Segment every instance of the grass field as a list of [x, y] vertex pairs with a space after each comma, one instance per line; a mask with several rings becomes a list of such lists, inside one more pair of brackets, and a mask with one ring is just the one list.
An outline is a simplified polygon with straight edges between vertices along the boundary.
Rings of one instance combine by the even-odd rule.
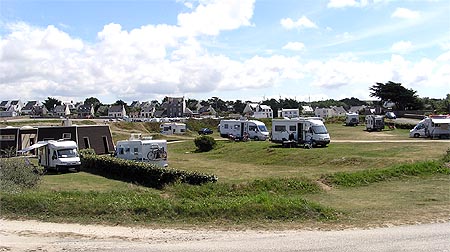
[[[108, 179], [83, 172], [62, 174], [45, 175], [38, 189], [29, 190], [16, 194], [1, 193], [2, 210], [0, 215], [7, 218], [28, 218], [52, 221], [179, 227], [193, 226], [223, 228], [318, 228], [366, 227], [421, 222], [446, 221], [450, 220], [450, 176], [448, 171], [433, 173], [401, 174], [362, 186], [349, 187], [322, 183], [322, 177], [340, 172], [348, 173], [372, 171], [391, 171], [399, 164], [413, 165], [424, 161], [423, 166], [431, 166], [434, 160], [441, 160], [450, 146], [450, 141], [446, 142], [355, 143], [345, 142], [333, 143], [333, 140], [408, 140], [408, 130], [387, 130], [380, 132], [366, 132], [362, 126], [348, 127], [331, 123], [328, 127], [332, 140], [331, 144], [325, 148], [304, 149], [300, 148], [282, 148], [269, 142], [241, 142], [219, 141], [215, 149], [206, 153], [197, 153], [192, 139], [196, 136], [195, 132], [186, 136], [170, 139], [182, 141], [171, 142], [168, 146], [170, 168], [217, 174], [219, 182], [200, 186], [192, 186], [180, 184], [170, 185], [158, 190]], [[152, 133], [146, 124], [114, 124], [111, 128], [115, 136], [126, 138], [132, 133]]]

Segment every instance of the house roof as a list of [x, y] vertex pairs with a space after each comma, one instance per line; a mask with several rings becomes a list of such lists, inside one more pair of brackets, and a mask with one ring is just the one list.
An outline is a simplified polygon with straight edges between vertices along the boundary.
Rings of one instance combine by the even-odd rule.
[[0, 107], [1, 106], [3, 107], [7, 105], [9, 101], [3, 101], [0, 103]]
[[57, 105], [56, 107], [55, 105], [54, 112], [65, 112], [66, 105]]
[[259, 105], [260, 107], [260, 109], [268, 110], [272, 110], [270, 106], [266, 105]]
[[28, 101], [24, 108], [22, 109], [25, 110], [31, 110], [34, 106], [38, 105], [38, 102], [36, 101]]
[[90, 113], [91, 111], [92, 106], [90, 105], [82, 105], [78, 107], [78, 112], [83, 113]]
[[109, 113], [113, 112], [111, 113], [119, 112], [123, 112], [123, 106], [121, 105], [113, 105], [115, 106], [111, 106], [108, 110]]

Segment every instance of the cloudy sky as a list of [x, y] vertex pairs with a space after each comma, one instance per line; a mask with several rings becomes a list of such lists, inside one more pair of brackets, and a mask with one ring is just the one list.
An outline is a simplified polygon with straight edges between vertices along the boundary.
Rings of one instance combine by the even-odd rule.
[[303, 101], [352, 97], [369, 100], [369, 87], [378, 82], [395, 81], [415, 90], [420, 97], [444, 98], [450, 91], [450, 0], [436, 0], [240, 0], [69, 0], [0, 0], [0, 100], [15, 99], [28, 100], [33, 99], [44, 100], [49, 96], [65, 101], [81, 101], [92, 96], [105, 103], [112, 103], [120, 99], [125, 101], [161, 99], [165, 96], [183, 96], [196, 99], [207, 99], [216, 95], [225, 100], [249, 100], [258, 101], [269, 98], [291, 98]]

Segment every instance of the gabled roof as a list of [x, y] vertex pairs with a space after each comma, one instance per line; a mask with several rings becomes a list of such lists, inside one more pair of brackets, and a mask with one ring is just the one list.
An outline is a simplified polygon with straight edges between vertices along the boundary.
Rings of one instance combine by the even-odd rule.
[[90, 113], [91, 111], [92, 106], [90, 105], [80, 105], [78, 108], [78, 112], [83, 113]]
[[36, 101], [28, 101], [24, 108], [22, 109], [25, 110], [32, 110], [33, 107], [38, 105], [38, 102]]
[[1, 108], [2, 107], [6, 106], [9, 102], [7, 99], [6, 101], [2, 101], [0, 104]]
[[108, 110], [109, 113], [113, 112], [111, 113], [119, 112], [123, 112], [123, 106], [121, 105], [113, 105], [115, 106], [111, 106]]

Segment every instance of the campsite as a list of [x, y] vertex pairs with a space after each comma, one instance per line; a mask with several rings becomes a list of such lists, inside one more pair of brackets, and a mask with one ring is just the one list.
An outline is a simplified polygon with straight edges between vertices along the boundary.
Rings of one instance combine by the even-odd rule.
[[299, 148], [284, 148], [268, 141], [256, 141], [236, 142], [221, 137], [217, 131], [211, 135], [218, 140], [215, 148], [208, 152], [197, 152], [193, 139], [198, 136], [196, 128], [207, 127], [214, 128], [215, 120], [202, 122], [187, 122], [188, 132], [182, 135], [160, 135], [158, 125], [146, 122], [111, 122], [110, 126], [114, 141], [124, 140], [133, 133], [154, 134], [154, 138], [167, 140], [169, 169], [200, 172], [217, 176], [217, 182], [198, 185], [190, 185], [182, 183], [170, 183], [161, 188], [146, 187], [132, 182], [124, 182], [85, 172], [53, 173], [44, 175], [36, 188], [13, 193], [1, 192], [2, 217], [16, 219], [35, 219], [44, 221], [133, 225], [156, 227], [185, 227], [189, 226], [223, 228], [321, 228], [366, 227], [446, 221], [450, 213], [448, 191], [449, 178], [450, 144], [449, 140], [433, 140], [409, 138], [409, 129], [387, 129], [377, 132], [367, 132], [364, 125], [346, 128], [342, 122], [326, 123], [332, 141], [327, 147], [309, 149]]

